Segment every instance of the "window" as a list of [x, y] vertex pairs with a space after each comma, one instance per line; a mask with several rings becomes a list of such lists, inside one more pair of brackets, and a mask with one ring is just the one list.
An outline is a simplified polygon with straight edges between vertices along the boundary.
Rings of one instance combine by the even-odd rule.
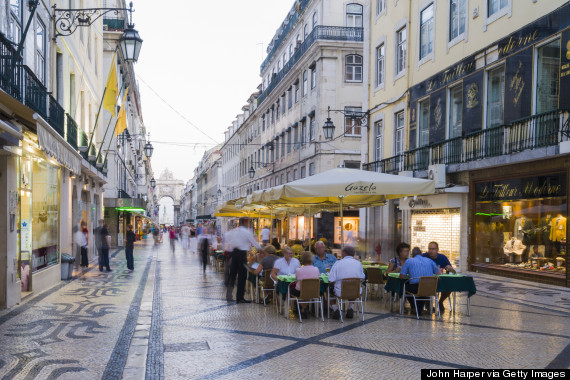
[[274, 107], [273, 105], [271, 108], [271, 124], [274, 124], [275, 120], [275, 116]]
[[316, 26], [318, 21], [318, 17], [317, 12], [314, 12], [312, 18], [312, 29], [315, 29]]
[[292, 57], [293, 53], [293, 46], [291, 43], [289, 46], [289, 61]]
[[290, 109], [292, 107], [293, 97], [293, 91], [291, 86], [288, 90], [288, 108]]
[[306, 143], [306, 124], [304, 120], [301, 125], [301, 146], [304, 146]]
[[316, 66], [313, 66], [312, 70], [311, 68], [311, 89], [314, 89], [316, 86]]
[[383, 159], [383, 120], [380, 120], [375, 123], [374, 127], [376, 135], [375, 140], [375, 158], [374, 156], [375, 161], [378, 161]]
[[302, 87], [302, 96], [305, 97], [308, 91], [308, 74], [306, 69], [303, 73], [302, 80], [303, 80]]
[[21, 21], [22, 17], [21, 10], [21, 0], [10, 0], [10, 7], [9, 28], [8, 32], [11, 40], [16, 43], [20, 42], [21, 32]]
[[290, 153], [291, 151], [291, 130], [288, 130], [287, 133], [287, 153]]
[[286, 143], [285, 139], [285, 135], [283, 133], [281, 136], [281, 157], [284, 157], [285, 153]]
[[377, 16], [383, 13], [385, 9], [385, 0], [376, 0], [376, 16]]
[[285, 67], [286, 62], [286, 58], [287, 54], [285, 51], [282, 56], [282, 66]]
[[488, 72], [487, 83], [487, 122], [486, 127], [490, 128], [501, 125], [503, 122], [504, 94], [504, 87], [505, 83], [504, 72], [504, 67], [500, 67]]
[[465, 33], [466, 21], [466, 0], [450, 0], [449, 31], [449, 41], [451, 41]]
[[495, 14], [504, 9], [507, 8], [508, 4], [508, 0], [487, 0], [488, 17], [490, 17]]
[[295, 92], [294, 97], [295, 103], [298, 103], [299, 99], [299, 89], [298, 80], [297, 83], [294, 87], [295, 87], [294, 92]]
[[293, 174], [293, 180], [297, 180], [298, 177], [297, 176], [298, 170], [296, 169], [294, 169]]
[[537, 49], [537, 62], [536, 99], [537, 108], [535, 113], [541, 113], [551, 111], [558, 108], [559, 88], [560, 54], [560, 40], [558, 39], [542, 46]]
[[362, 19], [363, 8], [361, 4], [348, 4], [346, 10], [346, 27], [356, 27], [361, 28], [363, 24], [362, 25], [363, 17]]
[[384, 84], [384, 79], [385, 57], [385, 45], [383, 44], [376, 48], [376, 86], [378, 87]]
[[299, 148], [299, 144], [298, 127], [296, 126], [295, 125], [293, 129], [294, 137], [294, 150], [300, 149]]
[[362, 82], [362, 78], [363, 64], [362, 56], [358, 55], [347, 55], [345, 61], [345, 82]]
[[404, 111], [395, 114], [395, 138], [394, 140], [395, 144], [394, 155], [399, 155], [403, 153], [404, 149]]
[[430, 102], [429, 98], [419, 103], [418, 120], [418, 147], [425, 146], [429, 144], [429, 130], [430, 108]]
[[274, 145], [275, 155], [275, 159], [279, 159], [279, 137], [277, 137], [276, 136]]
[[420, 60], [424, 58], [433, 52], [434, 25], [434, 5], [433, 3], [421, 11], [420, 20]]
[[283, 93], [281, 100], [282, 110], [282, 114], [285, 114], [286, 110], [286, 93]]
[[280, 111], [279, 113], [280, 107], [280, 102], [281, 101], [277, 100], [275, 109], [276, 119], [277, 120], [279, 120], [280, 116]]
[[453, 138], [461, 136], [462, 126], [463, 92], [462, 84], [454, 87], [449, 90], [449, 125], [448, 138]]
[[315, 139], [315, 117], [313, 116], [314, 117], [310, 117], [309, 126], [309, 141], [314, 141]]
[[301, 169], [301, 179], [306, 177], [306, 166], [302, 166]]
[[305, 23], [303, 31], [304, 39], [305, 41], [309, 33], [309, 26], [310, 25], [306, 24]]
[[362, 111], [360, 107], [356, 108], [357, 107], [345, 107], [345, 135], [352, 136], [357, 136], [361, 135], [361, 128], [360, 123], [361, 121], [359, 116], [361, 111]]
[[311, 176], [315, 174], [314, 163], [310, 163], [309, 166], [309, 176]]
[[407, 35], [406, 26], [397, 32], [396, 41], [397, 39], [396, 54], [396, 74], [402, 73], [406, 69], [407, 39]]
[[286, 181], [287, 183], [290, 182], [290, 174], [289, 170], [286, 174]]

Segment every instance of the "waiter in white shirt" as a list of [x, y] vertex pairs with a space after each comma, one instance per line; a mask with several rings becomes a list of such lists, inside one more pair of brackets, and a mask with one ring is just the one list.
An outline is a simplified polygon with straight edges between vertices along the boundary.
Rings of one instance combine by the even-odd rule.
[[245, 227], [240, 226], [230, 231], [226, 234], [226, 242], [228, 246], [228, 250], [231, 252], [230, 257], [230, 271], [226, 295], [227, 302], [233, 302], [232, 296], [236, 278], [237, 275], [238, 279], [236, 295], [236, 303], [250, 303], [251, 301], [244, 299], [245, 288], [247, 275], [247, 270], [244, 265], [247, 263], [247, 253], [252, 245], [259, 249], [261, 248], [255, 240], [253, 233]]
[[269, 244], [270, 238], [270, 230], [266, 225], [261, 231], [261, 235], [262, 243], [265, 245]]

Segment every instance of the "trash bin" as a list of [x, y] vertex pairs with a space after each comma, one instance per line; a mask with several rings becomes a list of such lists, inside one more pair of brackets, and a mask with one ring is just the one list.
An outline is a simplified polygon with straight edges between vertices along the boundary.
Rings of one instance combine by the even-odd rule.
[[61, 258], [61, 280], [68, 280], [72, 277], [73, 263], [75, 262], [75, 258], [68, 254], [64, 253], [62, 253]]

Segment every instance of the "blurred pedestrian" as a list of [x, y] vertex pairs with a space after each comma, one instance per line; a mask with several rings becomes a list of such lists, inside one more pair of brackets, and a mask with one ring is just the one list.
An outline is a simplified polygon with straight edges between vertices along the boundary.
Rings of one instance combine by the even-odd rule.
[[173, 254], [175, 251], [176, 232], [176, 229], [172, 225], [170, 229], [169, 231], [169, 235], [170, 247]]
[[256, 241], [252, 232], [246, 228], [240, 226], [229, 231], [226, 235], [225, 239], [230, 252], [230, 270], [226, 295], [227, 302], [233, 302], [233, 290], [237, 276], [236, 303], [250, 303], [251, 301], [244, 299], [245, 287], [247, 275], [247, 271], [244, 265], [247, 263], [247, 252], [254, 246], [259, 249], [261, 248], [259, 244]]
[[206, 266], [207, 266], [210, 247], [212, 245], [213, 241], [212, 237], [209, 232], [209, 227], [205, 226], [202, 230], [203, 233], [198, 237], [198, 245], [200, 253], [201, 260], [203, 267], [203, 272], [206, 273]]
[[136, 239], [136, 235], [133, 231], [133, 226], [130, 224], [127, 225], [126, 241], [125, 250], [127, 265], [127, 269], [132, 270], [130, 271], [134, 270], [134, 256], [133, 258], [134, 243]]

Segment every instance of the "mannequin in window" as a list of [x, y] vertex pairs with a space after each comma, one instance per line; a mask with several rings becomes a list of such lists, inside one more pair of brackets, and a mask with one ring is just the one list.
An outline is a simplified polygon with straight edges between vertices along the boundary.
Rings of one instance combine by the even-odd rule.
[[503, 249], [505, 255], [509, 256], [510, 260], [508, 261], [512, 263], [517, 262], [521, 262], [521, 257], [526, 247], [522, 242], [522, 241], [513, 236], [505, 245]]
[[[533, 235], [534, 237], [535, 226], [531, 219], [524, 217], [526, 216], [521, 216], [515, 220], [514, 235], [517, 239], [521, 240], [524, 245], [527, 246], [531, 244]], [[522, 260], [526, 262], [528, 255], [525, 250], [522, 255]]]
[[537, 232], [540, 237], [540, 241], [537, 243], [545, 245], [545, 256], [551, 256], [552, 244], [550, 238], [552, 215], [548, 213], [546, 216], [540, 219], [540, 222], [537, 228]]
[[561, 241], [566, 239], [566, 218], [559, 213], [551, 222], [550, 235], [549, 234], [550, 239], [553, 243], [556, 249], [556, 254], [560, 254]]

